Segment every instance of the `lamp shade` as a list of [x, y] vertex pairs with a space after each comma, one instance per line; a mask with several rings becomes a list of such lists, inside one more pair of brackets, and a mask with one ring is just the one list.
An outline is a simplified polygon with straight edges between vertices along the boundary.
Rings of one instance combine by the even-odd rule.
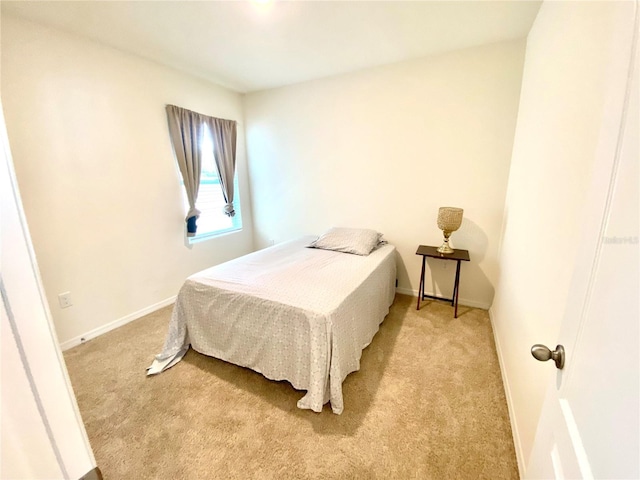
[[463, 209], [454, 207], [440, 207], [439, 209], [437, 221], [438, 228], [446, 232], [453, 232], [459, 229], [461, 225], [463, 216]]

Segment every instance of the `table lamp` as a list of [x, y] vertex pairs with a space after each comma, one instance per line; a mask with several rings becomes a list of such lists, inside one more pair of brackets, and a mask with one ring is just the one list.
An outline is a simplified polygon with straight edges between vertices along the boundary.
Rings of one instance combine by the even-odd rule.
[[440, 207], [439, 209], [437, 221], [438, 228], [442, 229], [444, 236], [444, 243], [436, 250], [440, 253], [445, 254], [450, 254], [455, 251], [449, 245], [449, 238], [452, 232], [458, 230], [461, 225], [463, 214], [463, 209], [452, 207]]

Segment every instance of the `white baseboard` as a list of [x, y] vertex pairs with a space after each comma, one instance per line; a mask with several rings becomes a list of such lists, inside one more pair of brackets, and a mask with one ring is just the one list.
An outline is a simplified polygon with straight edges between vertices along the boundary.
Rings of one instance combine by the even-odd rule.
[[524, 478], [525, 468], [525, 461], [519, 434], [515, 420], [513, 411], [513, 403], [510, 384], [504, 364], [502, 349], [497, 335], [493, 318], [493, 314], [491, 309], [489, 309], [489, 316], [492, 328], [502, 378], [508, 409], [514, 445], [519, 472], [519, 478]]
[[[460, 297], [458, 300], [459, 306], [462, 305], [486, 310], [489, 309], [490, 305], [486, 303], [480, 302], [473, 300]], [[404, 288], [400, 287], [396, 287], [396, 292], [407, 295], [418, 297], [418, 291]], [[425, 294], [430, 295], [435, 295], [430, 292], [425, 292]]]
[[99, 336], [146, 315], [169, 305], [175, 302], [176, 297], [175, 295], [171, 297], [120, 318], [107, 324], [92, 330], [84, 334], [66, 341], [60, 344], [60, 348], [64, 351], [74, 347], [89, 340]]

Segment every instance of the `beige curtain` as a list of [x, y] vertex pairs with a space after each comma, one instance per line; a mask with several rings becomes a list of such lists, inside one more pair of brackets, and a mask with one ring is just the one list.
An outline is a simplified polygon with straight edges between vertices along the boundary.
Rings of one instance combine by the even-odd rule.
[[197, 227], [196, 220], [201, 212], [195, 206], [197, 199], [200, 181], [201, 167], [201, 151], [200, 147], [203, 132], [201, 115], [197, 113], [172, 105], [167, 105], [166, 110], [168, 121], [170, 137], [183, 181], [189, 204], [189, 210], [186, 217], [187, 227], [187, 234], [190, 238], [196, 235]]
[[173, 105], [167, 105], [166, 109], [171, 140], [182, 177], [190, 207], [186, 218], [188, 236], [195, 236], [197, 229], [196, 220], [201, 212], [195, 207], [197, 199], [200, 181], [201, 167], [201, 142], [205, 123], [209, 128], [213, 138], [213, 154], [221, 185], [223, 196], [225, 200], [224, 213], [231, 218], [235, 215], [233, 203], [234, 197], [234, 180], [236, 161], [236, 149], [237, 127], [235, 121], [216, 118], [204, 115]]
[[226, 203], [223, 213], [232, 218], [235, 214], [233, 203], [234, 197], [234, 180], [236, 161], [236, 145], [237, 129], [235, 121], [215, 118], [211, 117], [206, 117], [208, 125], [213, 137], [214, 153], [214, 157], [222, 188], [222, 192]]

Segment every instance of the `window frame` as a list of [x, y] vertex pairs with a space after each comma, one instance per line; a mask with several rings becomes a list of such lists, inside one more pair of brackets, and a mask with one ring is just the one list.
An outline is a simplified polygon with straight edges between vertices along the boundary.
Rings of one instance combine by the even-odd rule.
[[[199, 233], [197, 229], [195, 236], [188, 236], [187, 227], [185, 222], [184, 233], [187, 245], [202, 242], [214, 238], [230, 234], [235, 232], [242, 231], [243, 226], [242, 222], [241, 205], [238, 184], [238, 169], [236, 164], [234, 175], [234, 198], [233, 202], [235, 214], [231, 219], [232, 224], [230, 227]], [[213, 162], [213, 168], [208, 170], [215, 172], [215, 175], [210, 175], [205, 178], [203, 174], [204, 168], [204, 161], [201, 161], [201, 165], [199, 191], [199, 196], [203, 184], [208, 184], [213, 177], [213, 183], [218, 185], [220, 195], [223, 196], [220, 177], [215, 164], [215, 160], [213, 157], [213, 136], [207, 125], [203, 124], [202, 140], [199, 146], [201, 155], [206, 151], [207, 155], [211, 155], [210, 161]], [[187, 212], [189, 209], [189, 204], [184, 185], [184, 179], [179, 175], [181, 182], [183, 203]], [[221, 207], [220, 214], [224, 215]], [[196, 199], [196, 207], [198, 208], [198, 202]], [[204, 140], [205, 135], [208, 139]]]

